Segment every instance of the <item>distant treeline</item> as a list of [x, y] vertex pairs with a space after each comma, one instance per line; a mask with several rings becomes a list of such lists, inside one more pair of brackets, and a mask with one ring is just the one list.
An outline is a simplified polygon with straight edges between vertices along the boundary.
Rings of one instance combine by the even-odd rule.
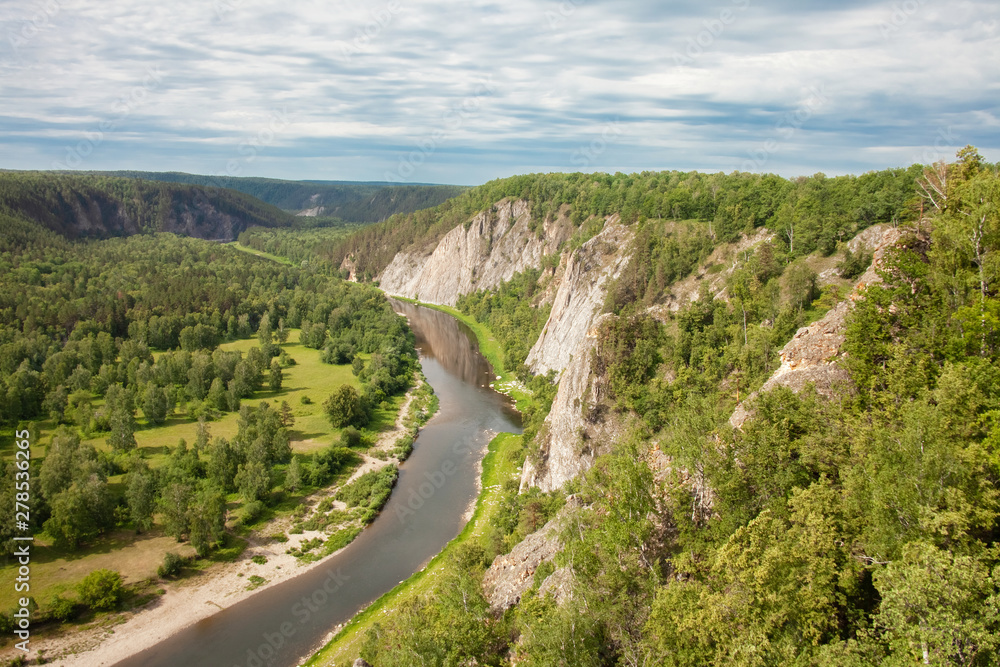
[[382, 221], [395, 214], [406, 213], [436, 206], [446, 200], [458, 195], [466, 189], [461, 186], [439, 185], [398, 185], [381, 182], [291, 181], [265, 178], [197, 175], [174, 172], [117, 171], [105, 175], [233, 189], [287, 211], [299, 211], [323, 207], [323, 216], [335, 217], [348, 222], [368, 223]]
[[[29, 172], [0, 171], [0, 212], [30, 220], [69, 238], [118, 236], [145, 232], [174, 231], [214, 239], [222, 230], [233, 237], [248, 226], [290, 226], [294, 221], [291, 215], [273, 206], [236, 191], [120, 177]], [[8, 221], [12, 234], [16, 225]], [[22, 230], [16, 234], [36, 234]]]

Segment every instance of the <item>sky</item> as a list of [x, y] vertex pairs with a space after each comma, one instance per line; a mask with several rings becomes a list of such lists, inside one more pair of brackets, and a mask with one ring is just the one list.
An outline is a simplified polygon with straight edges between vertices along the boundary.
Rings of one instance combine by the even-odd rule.
[[537, 172], [683, 170], [768, 172], [786, 176], [854, 173], [953, 158], [957, 149], [971, 143], [990, 161], [1000, 161], [1000, 4], [994, 0], [947, 1], [911, 0], [819, 2], [720, 0], [714, 3], [625, 0], [512, 0], [325, 2], [309, 0], [114, 0], [0, 0], [0, 168], [177, 171], [202, 174], [300, 179], [479, 184], [495, 178]]

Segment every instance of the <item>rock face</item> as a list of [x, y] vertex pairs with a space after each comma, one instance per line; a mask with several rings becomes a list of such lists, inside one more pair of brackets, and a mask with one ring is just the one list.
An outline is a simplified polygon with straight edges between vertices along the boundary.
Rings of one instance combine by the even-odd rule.
[[539, 530], [527, 537], [508, 554], [496, 557], [484, 576], [483, 589], [494, 611], [501, 612], [517, 604], [523, 595], [534, 584], [534, 573], [543, 561], [551, 560], [560, 549], [557, 533], [561, 513]]
[[604, 380], [591, 373], [591, 361], [596, 345], [601, 323], [613, 315], [604, 315], [599, 318], [587, 332], [561, 377], [553, 404], [539, 435], [540, 453], [536, 464], [529, 456], [522, 471], [521, 490], [536, 486], [545, 492], [560, 488], [568, 481], [591, 468], [595, 459], [604, 452], [605, 447], [620, 435], [623, 429], [605, 402]]
[[561, 371], [567, 367], [572, 356], [584, 353], [580, 347], [604, 304], [609, 282], [619, 276], [629, 260], [629, 251], [634, 234], [631, 229], [622, 225], [616, 215], [608, 219], [602, 232], [585, 243], [569, 259], [553, 301], [551, 312], [542, 333], [529, 352], [526, 363], [535, 374], [544, 374], [551, 370]]
[[546, 222], [541, 237], [530, 229], [530, 205], [524, 201], [501, 201], [490, 210], [476, 215], [468, 226], [458, 226], [445, 235], [429, 255], [419, 251], [399, 252], [379, 277], [380, 286], [388, 295], [415, 298], [425, 302], [453, 306], [461, 295], [485, 289], [492, 289], [526, 269], [540, 267], [543, 256], [555, 252], [561, 243], [571, 237], [572, 225], [565, 217]]
[[882, 226], [864, 231], [848, 244], [853, 253], [862, 248], [873, 250], [873, 261], [847, 300], [841, 302], [818, 321], [800, 329], [780, 352], [781, 365], [758, 392], [750, 395], [745, 402], [738, 405], [730, 419], [730, 424], [735, 428], [740, 428], [752, 416], [752, 408], [747, 406], [757, 394], [766, 392], [778, 386], [785, 386], [797, 392], [802, 390], [808, 383], [813, 383], [820, 394], [830, 397], [850, 383], [849, 375], [838, 362], [844, 355], [841, 348], [845, 340], [845, 320], [853, 305], [854, 301], [860, 297], [867, 286], [882, 281], [877, 272], [887, 251], [896, 245], [900, 237], [899, 230]]

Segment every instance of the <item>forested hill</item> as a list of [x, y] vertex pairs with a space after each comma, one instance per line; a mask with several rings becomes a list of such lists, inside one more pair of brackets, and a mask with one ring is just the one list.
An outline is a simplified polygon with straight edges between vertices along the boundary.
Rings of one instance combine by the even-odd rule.
[[44, 172], [22, 172], [0, 171], [0, 213], [6, 213], [1, 231], [4, 238], [25, 231], [13, 219], [31, 221], [68, 238], [103, 238], [147, 232], [170, 232], [211, 240], [233, 240], [244, 230], [252, 226], [278, 227], [292, 225], [293, 217], [281, 210], [245, 194], [231, 190], [119, 177], [59, 174]]
[[339, 218], [347, 222], [368, 223], [382, 221], [393, 215], [434, 207], [467, 189], [461, 186], [420, 184], [398, 185], [386, 182], [319, 181], [292, 181], [264, 178], [197, 175], [175, 172], [154, 172], [120, 171], [98, 174], [108, 176], [133, 178], [227, 188], [248, 194], [284, 210], [294, 212], [307, 211], [312, 215]]
[[718, 242], [731, 241], [741, 234], [764, 226], [781, 235], [793, 254], [806, 254], [818, 250], [828, 255], [838, 243], [851, 238], [856, 232], [877, 223], [896, 223], [909, 203], [915, 203], [913, 184], [921, 169], [917, 166], [829, 178], [823, 174], [786, 180], [778, 175], [749, 173], [647, 172], [636, 174], [531, 174], [496, 180], [466, 191], [432, 209], [397, 215], [384, 222], [361, 230], [335, 248], [326, 258], [337, 266], [350, 257], [358, 275], [375, 276], [382, 272], [400, 251], [418, 246], [431, 247], [449, 231], [506, 198], [530, 202], [533, 229], [564, 212], [577, 227], [585, 221], [618, 214], [625, 224], [648, 220], [701, 220], [710, 223], [710, 236]]

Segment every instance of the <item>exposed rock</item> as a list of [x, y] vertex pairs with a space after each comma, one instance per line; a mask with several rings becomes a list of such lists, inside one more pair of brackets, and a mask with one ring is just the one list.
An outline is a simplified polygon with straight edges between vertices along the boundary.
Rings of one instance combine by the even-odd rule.
[[[736, 242], [729, 244], [720, 244], [704, 262], [689, 276], [671, 285], [663, 304], [650, 308], [650, 314], [660, 320], [666, 322], [669, 313], [675, 312], [698, 300], [703, 288], [715, 298], [726, 300], [726, 280], [738, 266], [742, 254], [755, 249], [762, 244], [772, 240], [775, 236], [764, 227], [749, 236], [744, 235]], [[720, 264], [726, 267], [714, 273], [709, 272]]]
[[484, 576], [483, 588], [494, 611], [503, 611], [517, 604], [523, 595], [533, 584], [534, 572], [543, 561], [551, 560], [559, 550], [560, 546], [557, 535], [561, 512], [538, 531], [528, 536], [508, 554], [496, 557]]
[[551, 595], [558, 604], [568, 600], [572, 599], [572, 589], [575, 582], [575, 577], [569, 567], [562, 567], [557, 569], [543, 581], [538, 590], [538, 596]]
[[553, 404], [538, 437], [540, 452], [537, 465], [528, 457], [522, 470], [521, 491], [535, 485], [545, 492], [560, 488], [568, 481], [591, 468], [596, 457], [606, 452], [605, 448], [620, 436], [624, 427], [605, 401], [606, 393], [604, 379], [591, 374], [591, 363], [602, 322], [614, 315], [602, 315], [588, 330], [561, 377]]
[[617, 215], [608, 218], [602, 232], [582, 245], [567, 261], [565, 270], [553, 301], [552, 309], [542, 333], [529, 352], [526, 363], [535, 374], [544, 374], [551, 370], [561, 371], [567, 367], [603, 307], [609, 282], [618, 277], [628, 262], [628, 254], [634, 234], [631, 229], [621, 224]]
[[353, 666], [354, 667], [372, 667], [371, 665], [361, 658], [360, 657], [354, 661]]
[[753, 399], [760, 393], [766, 392], [778, 386], [785, 386], [797, 392], [812, 382], [819, 394], [831, 397], [850, 383], [849, 375], [838, 362], [844, 355], [841, 348], [845, 340], [845, 320], [853, 305], [854, 301], [860, 297], [867, 286], [882, 281], [877, 272], [886, 252], [897, 244], [901, 235], [898, 229], [885, 226], [862, 231], [849, 245], [857, 250], [866, 248], [874, 250], [872, 263], [860, 280], [849, 298], [833, 308], [820, 320], [798, 330], [780, 353], [781, 365], [762, 387], [737, 407], [730, 419], [730, 424], [735, 428], [740, 428], [751, 415]]
[[542, 237], [530, 229], [531, 211], [527, 201], [504, 201], [475, 216], [467, 226], [458, 226], [446, 234], [429, 254], [419, 250], [399, 252], [379, 277], [380, 286], [388, 295], [415, 298], [425, 302], [453, 306], [461, 295], [485, 289], [492, 289], [526, 269], [540, 267], [543, 256], [555, 252], [561, 243], [569, 238], [572, 232], [572, 223], [565, 217], [545, 222]]

